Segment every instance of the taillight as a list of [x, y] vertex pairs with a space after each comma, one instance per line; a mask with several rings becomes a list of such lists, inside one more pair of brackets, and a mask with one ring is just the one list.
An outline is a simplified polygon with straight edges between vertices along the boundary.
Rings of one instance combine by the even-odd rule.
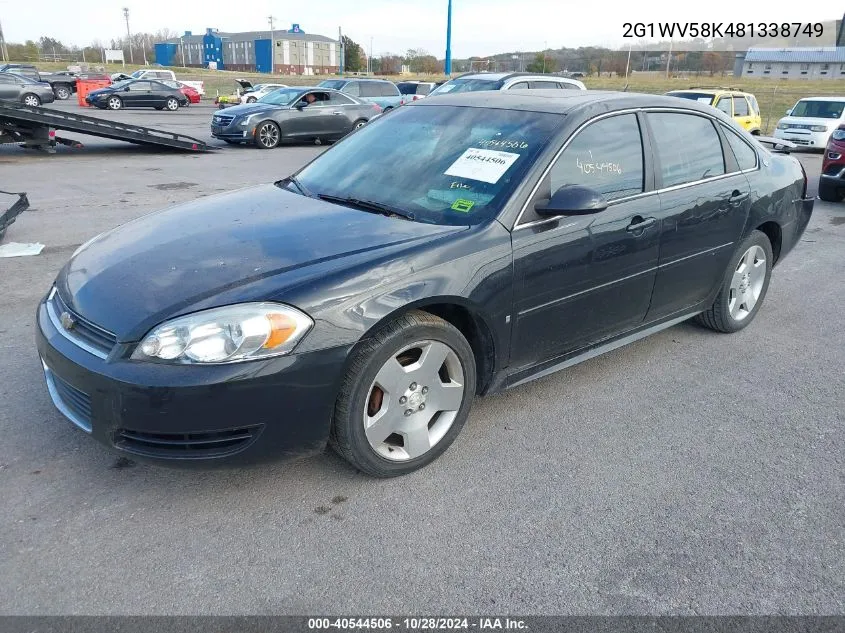
[[419, 99], [419, 96], [418, 95], [414, 95], [413, 98], [414, 102], [415, 101]]
[[376, 112], [381, 112], [382, 110], [382, 108], [377, 104], [373, 104], [373, 107]]

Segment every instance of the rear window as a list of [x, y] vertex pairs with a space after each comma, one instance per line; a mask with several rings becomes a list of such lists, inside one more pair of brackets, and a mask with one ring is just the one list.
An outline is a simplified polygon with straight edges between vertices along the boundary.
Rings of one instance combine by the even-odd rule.
[[457, 93], [477, 91], [499, 90], [503, 82], [495, 80], [473, 79], [455, 79], [445, 83], [432, 92], [432, 96], [449, 93]]
[[714, 94], [701, 92], [670, 92], [666, 95], [692, 100], [709, 105], [712, 105], [714, 98]]
[[836, 119], [840, 118], [845, 107], [845, 102], [833, 101], [799, 101], [792, 110], [791, 116], [795, 117]]

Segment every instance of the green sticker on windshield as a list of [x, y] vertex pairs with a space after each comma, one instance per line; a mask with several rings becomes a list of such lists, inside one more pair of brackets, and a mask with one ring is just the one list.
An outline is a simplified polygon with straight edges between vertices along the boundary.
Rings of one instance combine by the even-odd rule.
[[452, 210], [465, 213], [468, 213], [475, 204], [473, 201], [462, 199], [458, 199], [454, 201], [451, 207]]

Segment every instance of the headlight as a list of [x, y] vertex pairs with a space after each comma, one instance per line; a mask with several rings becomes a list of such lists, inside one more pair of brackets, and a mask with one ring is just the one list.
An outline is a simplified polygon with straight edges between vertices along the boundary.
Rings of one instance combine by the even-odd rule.
[[271, 303], [247, 303], [206, 310], [168, 321], [154, 328], [142, 341], [132, 355], [132, 359], [180, 364], [213, 364], [239, 362], [288, 354], [313, 326], [313, 321], [305, 314], [289, 306]]
[[822, 125], [815, 125], [810, 128], [812, 132], [825, 132], [827, 131], [827, 127]]
[[789, 127], [788, 124], [781, 122], [780, 121], [777, 125], [777, 129], [786, 129]]
[[834, 140], [845, 140], [845, 130], [841, 129], [836, 129], [832, 134], [831, 138]]

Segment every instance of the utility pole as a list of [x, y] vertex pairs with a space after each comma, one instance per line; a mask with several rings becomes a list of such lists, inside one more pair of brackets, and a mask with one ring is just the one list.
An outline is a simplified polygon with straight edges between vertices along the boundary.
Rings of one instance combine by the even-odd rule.
[[182, 62], [182, 66], [186, 68], [185, 57], [184, 42], [184, 38], [180, 36], [180, 46]]
[[629, 44], [629, 49], [627, 61], [626, 66], [625, 77], [627, 81], [630, 66], [631, 54], [632, 50], [632, 46], [633, 45]]
[[672, 50], [672, 41], [670, 38], [670, 42], [669, 49], [667, 59], [666, 74], [666, 78], [669, 78]]
[[0, 56], [2, 56], [2, 61], [7, 62], [9, 61], [8, 53], [5, 39], [2, 28], [2, 24], [0, 22]]
[[452, 0], [448, 0], [447, 26], [446, 45], [445, 68], [445, 74], [450, 77], [452, 72], [451, 47], [451, 35], [452, 13]]
[[546, 55], [548, 47], [547, 42], [548, 41], [544, 42], [545, 47], [543, 53], [543, 74], [547, 73], [546, 72]]
[[129, 8], [125, 6], [122, 10], [125, 18], [127, 31], [127, 36], [129, 45], [130, 57], [130, 63], [134, 64], [134, 54], [132, 45], [131, 34], [129, 24]]
[[341, 27], [338, 28], [339, 39], [338, 37], [340, 53], [339, 62], [339, 75], [343, 77], [344, 69], [344, 60], [345, 54]]
[[370, 49], [368, 59], [368, 73], [369, 75], [372, 71], [372, 67], [373, 43], [373, 38], [371, 35]]
[[268, 20], [270, 28], [271, 40], [271, 65], [270, 72], [271, 74], [275, 73], [275, 46], [274, 23], [275, 19], [273, 15], [268, 16]]

